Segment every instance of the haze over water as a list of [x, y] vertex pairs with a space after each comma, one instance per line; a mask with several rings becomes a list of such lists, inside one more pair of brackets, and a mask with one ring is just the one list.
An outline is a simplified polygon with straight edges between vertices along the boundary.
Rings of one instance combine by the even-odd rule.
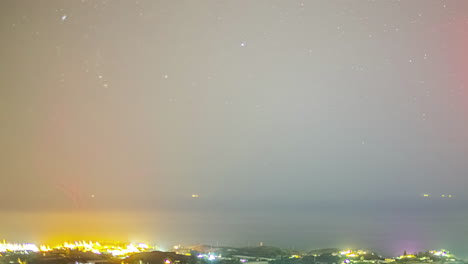
[[[253, 246], [261, 244], [306, 250], [331, 247], [351, 247], [372, 249], [384, 255], [400, 255], [405, 250], [410, 253], [439, 248], [448, 248], [461, 257], [466, 257], [467, 206], [465, 201], [432, 201], [417, 199], [410, 202], [401, 200], [392, 202], [378, 201], [356, 201], [319, 203], [299, 201], [293, 204], [281, 203], [257, 202], [244, 207], [243, 203], [230, 202], [219, 203], [215, 201], [185, 201], [184, 205], [172, 208], [158, 208], [153, 211], [148, 210], [59, 212], [38, 212], [8, 213], [3, 215], [1, 224], [11, 227], [12, 232], [3, 232], [5, 238], [41, 242], [88, 239], [115, 240], [136, 242], [141, 241], [153, 243], [167, 249], [176, 244], [194, 245], [198, 244], [238, 246]], [[16, 230], [21, 230], [20, 236]]]

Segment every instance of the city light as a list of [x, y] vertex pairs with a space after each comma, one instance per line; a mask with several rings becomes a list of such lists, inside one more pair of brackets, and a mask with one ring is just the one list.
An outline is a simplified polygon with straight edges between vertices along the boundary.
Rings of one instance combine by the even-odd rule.
[[[68, 254], [72, 251], [87, 252], [91, 252], [97, 254], [106, 254], [109, 258], [124, 259], [136, 253], [153, 251], [155, 248], [149, 246], [143, 243], [128, 244], [116, 243], [107, 243], [88, 241], [65, 242], [54, 246], [50, 245], [42, 245], [38, 246], [31, 243], [8, 243], [4, 241], [0, 245], [0, 256], [15, 253], [22, 255], [30, 254], [34, 252], [40, 252], [43, 256], [47, 256], [48, 251], [50, 255], [61, 254]], [[349, 249], [340, 251], [332, 252], [332, 256], [338, 256], [341, 260], [335, 263], [348, 264], [361, 264], [365, 262], [380, 263], [371, 261], [363, 261], [365, 256], [371, 254], [375, 253], [364, 250], [353, 250]], [[402, 256], [383, 259], [382, 257], [378, 256], [384, 263], [388, 263], [392, 262], [399, 263], [410, 261], [432, 262], [431, 258], [426, 254], [422, 256], [406, 253]], [[232, 256], [222, 256], [219, 251], [211, 251], [213, 252], [201, 253], [195, 256], [203, 263], [217, 263], [226, 260], [232, 261]], [[446, 261], [455, 261], [456, 259], [449, 251], [442, 249], [438, 250], [427, 251], [425, 252]], [[234, 259], [241, 263], [246, 263], [264, 261], [247, 255], [237, 255]], [[176, 252], [176, 254], [190, 256], [189, 252], [190, 248], [179, 245], [176, 245], [172, 248], [183, 252]], [[181, 261], [166, 255], [167, 259], [160, 260], [161, 264], [177, 264]], [[303, 258], [303, 254], [294, 254], [289, 256], [290, 262], [299, 261]], [[15, 262], [9, 262], [12, 264], [28, 264], [22, 258]], [[321, 256], [314, 254], [314, 262], [316, 256]]]
[[451, 256], [451, 253], [450, 255], [449, 251], [442, 249], [438, 251], [430, 251], [430, 253], [436, 256], [447, 257]]
[[64, 250], [62, 249], [74, 250], [84, 252], [91, 252], [97, 254], [110, 254], [115, 257], [125, 257], [130, 255], [134, 253], [144, 252], [150, 250], [150, 247], [146, 244], [142, 243], [136, 244], [120, 245], [116, 243], [114, 244], [102, 244], [98, 242], [86, 241], [79, 241], [71, 243], [67, 242], [57, 245], [53, 246], [49, 245], [43, 245], [37, 246], [31, 243], [19, 244], [8, 243], [4, 242], [0, 244], [0, 253], [9, 252], [49, 252], [55, 250]]
[[341, 255], [345, 255], [347, 257], [352, 257], [352, 258], [367, 254], [367, 252], [362, 250], [358, 250], [356, 251], [348, 249], [349, 250], [346, 250], [339, 252]]
[[39, 249], [36, 245], [28, 243], [26, 244], [14, 244], [6, 243], [5, 241], [1, 244], [0, 245], [0, 252], [26, 252], [28, 251], [37, 252], [40, 250]]

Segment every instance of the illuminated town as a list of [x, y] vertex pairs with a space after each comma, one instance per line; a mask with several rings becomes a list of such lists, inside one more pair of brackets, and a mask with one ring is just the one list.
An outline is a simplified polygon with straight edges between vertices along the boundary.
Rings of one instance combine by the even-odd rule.
[[163, 251], [155, 246], [150, 246], [145, 243], [109, 243], [88, 241], [66, 242], [56, 245], [38, 245], [31, 243], [10, 243], [3, 241], [0, 245], [0, 264], [94, 264], [98, 263], [129, 264], [230, 264], [239, 264], [243, 263], [256, 264], [332, 264], [401, 263], [419, 264], [423, 263], [446, 264], [444, 263], [462, 264], [466, 263], [446, 250], [434, 250], [423, 252], [403, 252], [401, 256], [383, 257], [372, 251], [359, 249], [355, 250], [351, 249], [342, 250], [332, 249], [313, 250], [308, 252], [302, 252], [261, 245], [256, 247], [237, 248], [231, 247], [215, 247], [202, 245], [187, 247], [180, 245], [175, 245], [168, 251]]
[[0, 253], [13, 252], [18, 252], [26, 254], [30, 252], [51, 252], [55, 250], [74, 250], [82, 252], [91, 252], [97, 254], [109, 254], [116, 257], [128, 256], [129, 254], [147, 251], [150, 249], [147, 244], [140, 243], [135, 245], [133, 244], [123, 245], [123, 246], [116, 243], [114, 244], [101, 244], [103, 243], [88, 241], [90, 242], [82, 241], [70, 243], [66, 242], [60, 245], [51, 246], [49, 245], [42, 245], [38, 246], [32, 243], [20, 244], [6, 243], [8, 242], [4, 241], [0, 245]]

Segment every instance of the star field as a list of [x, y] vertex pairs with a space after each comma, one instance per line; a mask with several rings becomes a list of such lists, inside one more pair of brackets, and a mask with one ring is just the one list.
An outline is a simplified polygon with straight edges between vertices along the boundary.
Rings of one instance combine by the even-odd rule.
[[[355, 241], [393, 251], [401, 241], [425, 242], [429, 248], [450, 247], [460, 251], [466, 250], [466, 236], [460, 231], [468, 226], [454, 218], [440, 219], [443, 214], [421, 200], [422, 194], [451, 194], [451, 211], [464, 212], [468, 166], [467, 86], [468, 2], [452, 0], [362, 1], [115, 1], [102, 0], [58, 1], [6, 0], [0, 3], [2, 44], [0, 78], [1, 161], [0, 198], [7, 201], [0, 208], [7, 215], [0, 225], [12, 231], [20, 225], [40, 237], [37, 225], [25, 220], [16, 221], [22, 213], [33, 216], [20, 219], [38, 219], [42, 229], [58, 234], [67, 228], [49, 226], [50, 219], [76, 220], [81, 213], [94, 219], [94, 228], [104, 226], [94, 212], [108, 213], [122, 222], [112, 222], [113, 229], [138, 225], [119, 235], [142, 236], [149, 234], [143, 227], [166, 238], [177, 232], [194, 244], [205, 230], [212, 230], [211, 240], [228, 237], [226, 230], [234, 230], [230, 243], [241, 243], [258, 238], [269, 243], [304, 243], [312, 247]], [[390, 242], [382, 242], [378, 236], [366, 236], [369, 230], [388, 235]], [[356, 225], [344, 242], [338, 230], [347, 230], [348, 225]], [[300, 219], [286, 217], [294, 207], [301, 215]], [[442, 225], [454, 227], [443, 234], [435, 227]], [[290, 226], [288, 236], [280, 232], [285, 225]], [[311, 230], [299, 234], [293, 227]], [[421, 208], [413, 216], [408, 208]], [[388, 214], [394, 207], [399, 217]], [[310, 214], [319, 210], [324, 210], [321, 216]], [[138, 211], [134, 214], [115, 215], [129, 211]], [[335, 209], [322, 209], [324, 203]], [[352, 214], [343, 221], [343, 213]], [[316, 230], [328, 230], [325, 235]], [[162, 220], [156, 213], [167, 216]]]

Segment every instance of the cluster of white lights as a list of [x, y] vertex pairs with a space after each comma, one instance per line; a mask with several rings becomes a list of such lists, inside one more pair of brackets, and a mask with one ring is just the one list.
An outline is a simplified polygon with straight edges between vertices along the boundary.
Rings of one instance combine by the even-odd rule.
[[27, 251], [38, 252], [39, 250], [39, 248], [34, 244], [29, 244], [31, 243], [25, 244], [13, 244], [4, 242], [0, 244], [0, 252], [18, 252]]
[[108, 253], [114, 256], [119, 257], [126, 256], [130, 254], [135, 253], [146, 251], [149, 249], [148, 245], [142, 243], [134, 245], [135, 244], [130, 244], [125, 246], [109, 245], [102, 245], [98, 242], [90, 242], [82, 241], [71, 243], [65, 242], [64, 244], [51, 247], [52, 246], [46, 245], [37, 246], [31, 243], [21, 244], [16, 244], [8, 243], [4, 242], [0, 244], [0, 253], [9, 252], [46, 252], [51, 251], [55, 249], [67, 249], [76, 250], [84, 252], [92, 252], [96, 254]]
[[215, 260], [217, 258], [221, 258], [221, 255], [217, 256], [211, 253], [207, 253], [209, 254], [201, 254], [197, 255], [198, 258], [202, 258], [210, 260]]
[[437, 251], [430, 251], [430, 253], [436, 256], [448, 256], [449, 254], [449, 252], [445, 250], [441, 249], [443, 250]]

